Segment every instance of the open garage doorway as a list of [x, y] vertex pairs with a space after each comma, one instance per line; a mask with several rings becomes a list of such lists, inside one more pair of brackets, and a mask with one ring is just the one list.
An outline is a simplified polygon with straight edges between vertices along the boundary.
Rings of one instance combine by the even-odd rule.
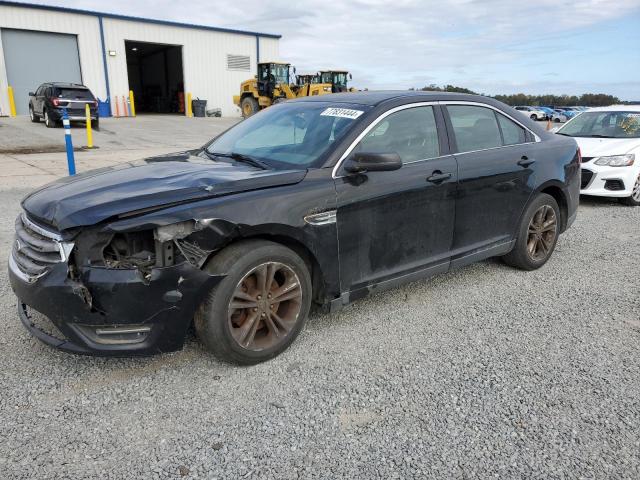
[[129, 88], [134, 92], [137, 113], [184, 113], [184, 95], [182, 46], [132, 41], [125, 41]]

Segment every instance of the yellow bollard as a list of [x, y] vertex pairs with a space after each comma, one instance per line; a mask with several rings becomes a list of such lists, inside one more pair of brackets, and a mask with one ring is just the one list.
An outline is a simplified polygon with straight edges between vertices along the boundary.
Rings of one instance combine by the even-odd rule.
[[134, 94], [132, 90], [129, 91], [130, 108], [130, 112], [132, 117], [134, 117], [136, 116], [135, 109], [134, 98]]
[[86, 121], [87, 143], [87, 148], [93, 148], [92, 129], [91, 119], [90, 108], [88, 104], [85, 104], [85, 115]]
[[191, 117], [193, 116], [192, 111], [192, 97], [191, 93], [187, 93], [187, 104], [185, 109], [186, 115], [187, 117]]
[[10, 116], [12, 117], [16, 117], [16, 110], [14, 97], [13, 88], [10, 86], [8, 86], [8, 94], [10, 110]]

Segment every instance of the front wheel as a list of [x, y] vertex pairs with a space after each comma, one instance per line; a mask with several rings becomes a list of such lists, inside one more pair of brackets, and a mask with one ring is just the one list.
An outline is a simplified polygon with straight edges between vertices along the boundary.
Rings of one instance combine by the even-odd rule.
[[631, 206], [640, 206], [640, 173], [636, 181], [634, 187], [632, 191], [632, 195], [630, 197], [622, 198], [621, 201], [625, 204]]
[[537, 116], [534, 114], [533, 113], [530, 117], [531, 120], [535, 121], [537, 120]]
[[31, 122], [35, 123], [39, 123], [40, 122], [40, 118], [35, 113], [32, 105], [29, 105], [29, 114]]
[[208, 296], [195, 314], [194, 325], [198, 338], [219, 359], [232, 363], [247, 365], [259, 363], [270, 359], [281, 353], [293, 342], [304, 326], [310, 308], [312, 288], [309, 270], [303, 259], [293, 251], [277, 243], [260, 240], [248, 240], [231, 245], [215, 255], [205, 268], [209, 273], [225, 275], [222, 281], [209, 292]]
[[259, 110], [259, 106], [258, 101], [254, 98], [250, 96], [247, 96], [242, 99], [241, 103], [242, 117], [247, 118], [254, 114]]
[[541, 193], [529, 204], [522, 217], [517, 233], [515, 245], [511, 252], [502, 257], [504, 262], [512, 266], [525, 270], [533, 270], [542, 267], [551, 256], [555, 248], [560, 232], [560, 211], [556, 200], [550, 195]]

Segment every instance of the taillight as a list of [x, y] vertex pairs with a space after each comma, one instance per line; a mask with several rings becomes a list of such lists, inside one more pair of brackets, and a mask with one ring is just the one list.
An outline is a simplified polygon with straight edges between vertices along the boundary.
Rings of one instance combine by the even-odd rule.
[[59, 106], [60, 104], [60, 100], [57, 98], [52, 98], [51, 101], [52, 102], [54, 106]]

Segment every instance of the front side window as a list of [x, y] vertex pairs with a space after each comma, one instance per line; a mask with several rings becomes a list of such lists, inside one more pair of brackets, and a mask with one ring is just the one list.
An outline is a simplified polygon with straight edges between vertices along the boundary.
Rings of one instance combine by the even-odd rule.
[[556, 132], [558, 134], [575, 137], [618, 138], [640, 138], [640, 112], [620, 111], [611, 111], [591, 112], [587, 111], [581, 113], [567, 123]]
[[503, 140], [504, 145], [512, 145], [524, 143], [526, 142], [526, 134], [525, 129], [503, 115], [496, 113], [496, 117], [498, 118], [498, 122], [502, 131]]
[[359, 142], [354, 151], [372, 153], [398, 153], [403, 163], [438, 157], [440, 153], [436, 124], [433, 107], [429, 106], [407, 108], [391, 114], [383, 119]]
[[502, 142], [500, 132], [494, 111], [489, 108], [477, 106], [459, 105], [449, 105], [446, 107], [449, 114], [459, 152], [464, 152], [480, 150], [498, 147], [502, 146]]
[[296, 167], [307, 168], [320, 165], [322, 157], [337, 141], [341, 139], [363, 113], [371, 107], [325, 102], [295, 102], [273, 106], [241, 122], [214, 140], [207, 148], [207, 152], [213, 155], [220, 154], [224, 155], [239, 154], [253, 157], [274, 168], [281, 169]]

